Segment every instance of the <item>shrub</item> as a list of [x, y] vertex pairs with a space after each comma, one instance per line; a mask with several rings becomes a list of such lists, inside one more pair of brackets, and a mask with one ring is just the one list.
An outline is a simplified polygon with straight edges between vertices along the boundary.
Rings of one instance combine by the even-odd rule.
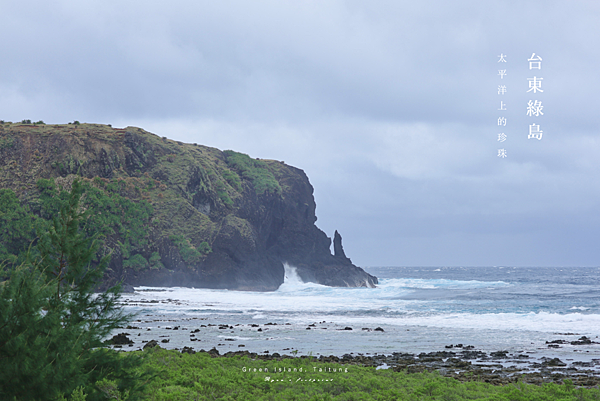
[[137, 254], [132, 257], [123, 261], [123, 267], [127, 268], [131, 268], [135, 270], [140, 270], [148, 266], [148, 262], [141, 254]]
[[211, 252], [210, 245], [206, 242], [200, 243], [200, 251], [192, 245], [190, 240], [186, 238], [182, 235], [171, 235], [169, 238], [178, 248], [180, 255], [185, 262], [191, 264], [195, 264], [201, 261], [205, 255]]
[[250, 180], [255, 190], [256, 194], [272, 193], [279, 194], [281, 193], [281, 188], [278, 182], [270, 171], [265, 163], [259, 160], [253, 160], [248, 155], [232, 151], [233, 150], [226, 150], [224, 152], [228, 166], [239, 172], [243, 178]]

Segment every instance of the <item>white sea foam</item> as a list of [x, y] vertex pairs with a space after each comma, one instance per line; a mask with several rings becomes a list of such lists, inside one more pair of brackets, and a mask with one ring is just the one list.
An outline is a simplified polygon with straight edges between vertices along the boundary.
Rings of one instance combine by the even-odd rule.
[[340, 316], [322, 315], [300, 316], [293, 318], [295, 323], [302, 324], [315, 321], [326, 320], [330, 322], [349, 325], [360, 325], [370, 327], [379, 325], [396, 326], [415, 326], [460, 329], [515, 331], [531, 331], [551, 333], [556, 332], [574, 332], [596, 336], [600, 336], [600, 314], [582, 314], [578, 313], [560, 314], [543, 312], [535, 313], [531, 312], [522, 314], [511, 313], [485, 314], [471, 314], [467, 313], [457, 314], [432, 314], [428, 316], [409, 314], [401, 318], [381, 316]]
[[[419, 326], [462, 329], [489, 329], [509, 331], [537, 331], [541, 332], [572, 331], [600, 335], [600, 314], [586, 312], [588, 307], [567, 305], [562, 312], [536, 310], [538, 303], [531, 304], [529, 310], [521, 305], [521, 300], [496, 302], [488, 298], [494, 291], [513, 291], [507, 294], [513, 296], [514, 284], [498, 281], [491, 282], [472, 280], [465, 281], [442, 279], [382, 279], [377, 288], [338, 288], [303, 282], [298, 275], [295, 268], [285, 264], [285, 281], [275, 292], [243, 292], [205, 289], [140, 287], [141, 292], [124, 297], [144, 310], [151, 310], [155, 313], [175, 314], [180, 313], [202, 315], [219, 314], [249, 314], [253, 320], [263, 320], [279, 316], [296, 323], [304, 323], [322, 320], [352, 324], [406, 326]], [[459, 294], [479, 294], [480, 298], [469, 298], [465, 301]], [[140, 303], [144, 300], [157, 301], [159, 303]]]
[[282, 312], [304, 312], [308, 313], [323, 312], [357, 312], [367, 310], [376, 310], [396, 312], [410, 312], [409, 305], [421, 304], [428, 301], [403, 298], [418, 290], [448, 290], [504, 287], [509, 284], [501, 282], [463, 281], [440, 279], [431, 280], [419, 279], [385, 279], [375, 288], [361, 288], [330, 287], [313, 283], [303, 283], [293, 267], [286, 265], [285, 281], [276, 292], [243, 292], [223, 290], [181, 288], [177, 287], [167, 289], [161, 288], [139, 287], [145, 291], [125, 297], [134, 302], [144, 299], [160, 301], [156, 304], [147, 304], [150, 308], [166, 311], [173, 309], [169, 304], [176, 306], [176, 310], [214, 311], [265, 312], [275, 311]]

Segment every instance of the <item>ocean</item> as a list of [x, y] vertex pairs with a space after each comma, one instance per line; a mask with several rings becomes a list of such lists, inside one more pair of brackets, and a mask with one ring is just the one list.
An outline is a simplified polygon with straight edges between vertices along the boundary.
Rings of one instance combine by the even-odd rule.
[[[309, 355], [366, 355], [441, 351], [457, 345], [487, 352], [504, 351], [529, 354], [533, 357], [589, 362], [600, 357], [600, 317], [600, 267], [372, 267], [364, 269], [379, 278], [378, 288], [334, 288], [300, 281], [293, 267], [286, 266], [285, 283], [275, 292], [245, 292], [206, 289], [137, 287], [134, 294], [124, 294], [122, 299], [126, 312], [138, 314], [126, 331], [135, 344], [128, 349], [138, 349], [151, 340], [157, 340], [163, 348], [217, 349], [221, 353], [244, 350], [257, 353]], [[574, 344], [583, 336], [592, 340], [592, 344]]]

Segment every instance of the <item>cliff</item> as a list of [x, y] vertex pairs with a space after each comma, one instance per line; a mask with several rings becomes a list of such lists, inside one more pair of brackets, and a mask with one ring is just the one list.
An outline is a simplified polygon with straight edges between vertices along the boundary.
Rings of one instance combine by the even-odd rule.
[[56, 125], [2, 123], [0, 127], [0, 188], [14, 190], [20, 203], [40, 218], [52, 218], [52, 200], [62, 188], [67, 190], [75, 177], [82, 177], [88, 187], [83, 204], [93, 211], [86, 227], [101, 232], [103, 244], [101, 254], [112, 254], [110, 267], [105, 278], [106, 285], [121, 280], [130, 285], [179, 286], [267, 291], [278, 289], [284, 278], [284, 262], [294, 266], [302, 280], [333, 286], [374, 286], [378, 280], [353, 264], [345, 255], [337, 231], [334, 256], [330, 252], [331, 239], [316, 227], [315, 203], [311, 184], [303, 171], [278, 161], [253, 159], [244, 154], [170, 140], [134, 127], [118, 129], [98, 124], [78, 124]]

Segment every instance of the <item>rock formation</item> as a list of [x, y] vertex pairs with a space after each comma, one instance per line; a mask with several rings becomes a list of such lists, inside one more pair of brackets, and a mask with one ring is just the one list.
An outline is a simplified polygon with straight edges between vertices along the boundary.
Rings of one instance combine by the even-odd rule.
[[331, 286], [374, 286], [378, 280], [353, 264], [345, 255], [337, 230], [334, 239], [334, 255], [330, 253], [331, 239], [316, 227], [315, 204], [312, 185], [303, 171], [279, 161], [253, 159], [244, 154], [170, 140], [134, 127], [119, 129], [100, 124], [38, 125], [2, 123], [0, 127], [0, 188], [12, 189], [23, 204], [28, 204], [33, 212], [43, 217], [43, 196], [54, 189], [68, 189], [74, 178], [81, 177], [95, 193], [86, 198], [87, 205], [95, 211], [93, 218], [104, 237], [102, 252], [112, 254], [110, 267], [105, 280], [107, 284], [122, 280], [128, 285], [179, 286], [267, 291], [276, 290], [284, 280], [283, 262], [292, 265], [303, 280]]

